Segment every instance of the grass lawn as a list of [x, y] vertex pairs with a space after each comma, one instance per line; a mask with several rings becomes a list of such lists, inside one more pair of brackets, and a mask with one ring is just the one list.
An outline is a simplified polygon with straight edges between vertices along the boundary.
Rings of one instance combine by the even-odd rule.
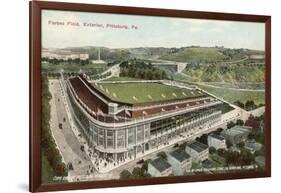
[[134, 104], [138, 103], [162, 101], [174, 99], [186, 98], [191, 97], [202, 96], [203, 94], [196, 90], [189, 90], [184, 88], [180, 88], [166, 85], [159, 83], [101, 83], [97, 86], [99, 86], [99, 90], [109, 97], [116, 101], [129, 103]]
[[244, 103], [248, 100], [253, 100], [257, 105], [266, 103], [265, 102], [265, 93], [256, 91], [257, 92], [251, 91], [243, 91], [231, 90], [223, 88], [216, 88], [205, 86], [199, 85], [197, 86], [204, 90], [205, 90], [219, 97], [221, 97], [227, 101], [231, 103], [236, 102], [234, 101], [239, 101], [243, 103]]
[[133, 81], [144, 80], [142, 79], [134, 78], [130, 77], [112, 77], [110, 78], [102, 81]]

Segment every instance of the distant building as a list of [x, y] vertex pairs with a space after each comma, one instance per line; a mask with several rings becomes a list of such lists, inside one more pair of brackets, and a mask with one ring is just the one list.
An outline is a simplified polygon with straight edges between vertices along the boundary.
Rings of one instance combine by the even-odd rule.
[[252, 153], [261, 149], [262, 148], [262, 144], [258, 143], [253, 139], [249, 140], [246, 140], [245, 144], [245, 148], [251, 151]]
[[42, 58], [53, 59], [62, 60], [67, 61], [69, 59], [73, 60], [78, 59], [83, 60], [87, 60], [89, 59], [89, 55], [84, 53], [83, 54], [75, 53], [72, 52], [67, 50], [55, 49], [42, 49]]
[[226, 149], [226, 141], [224, 137], [223, 136], [212, 133], [213, 134], [208, 135], [208, 146], [210, 147], [214, 147], [216, 149]]
[[236, 126], [234, 127], [233, 127], [229, 129], [223, 130], [221, 134], [225, 139], [230, 140], [231, 143], [233, 144], [237, 144], [241, 142], [244, 142], [247, 138], [250, 132], [249, 128], [247, 127], [240, 126]]
[[201, 162], [207, 159], [208, 159], [209, 155], [209, 153], [208, 146], [197, 141], [195, 141], [192, 143], [187, 145], [185, 149], [188, 154], [192, 157], [192, 159], [198, 162]]
[[89, 55], [87, 54], [79, 54], [80, 61], [81, 60], [88, 60], [89, 59]]
[[158, 158], [154, 160], [148, 164], [148, 172], [151, 176], [155, 177], [168, 176], [172, 174], [172, 168], [170, 164], [164, 159], [162, 158]]
[[173, 174], [179, 176], [179, 175], [183, 175], [185, 171], [190, 170], [190, 169], [192, 165], [192, 161], [190, 155], [187, 154], [184, 150], [178, 149], [168, 154], [167, 157], [168, 162], [171, 164], [173, 172]]
[[245, 126], [251, 127], [252, 129], [251, 131], [256, 133], [257, 132], [263, 132], [264, 126], [264, 121], [259, 118], [260, 117], [255, 117], [252, 115], [250, 115], [248, 119], [247, 121], [246, 119]]

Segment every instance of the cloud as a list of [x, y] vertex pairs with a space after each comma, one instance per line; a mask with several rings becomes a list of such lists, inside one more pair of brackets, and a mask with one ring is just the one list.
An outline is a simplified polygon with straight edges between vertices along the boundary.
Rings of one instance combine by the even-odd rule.
[[[213, 20], [191, 19], [144, 16], [137, 16], [114, 14], [90, 13], [81, 12], [59, 11], [43, 10], [42, 15], [42, 43], [44, 47], [56, 47], [81, 46], [104, 46], [114, 48], [119, 48], [147, 46], [179, 47], [193, 45], [211, 46], [218, 45], [229, 47], [241, 47], [257, 49], [264, 49], [264, 26], [257, 23], [238, 22]], [[81, 23], [86, 22], [107, 24], [105, 23], [119, 24], [136, 25], [140, 28], [137, 30], [123, 30], [103, 28], [95, 28], [81, 27], [48, 25], [48, 20], [61, 21], [76, 21]]]

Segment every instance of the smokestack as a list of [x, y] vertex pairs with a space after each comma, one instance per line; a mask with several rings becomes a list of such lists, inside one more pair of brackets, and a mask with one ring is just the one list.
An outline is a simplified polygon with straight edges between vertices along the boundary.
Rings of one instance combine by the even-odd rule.
[[98, 61], [100, 61], [100, 48], [98, 48]]

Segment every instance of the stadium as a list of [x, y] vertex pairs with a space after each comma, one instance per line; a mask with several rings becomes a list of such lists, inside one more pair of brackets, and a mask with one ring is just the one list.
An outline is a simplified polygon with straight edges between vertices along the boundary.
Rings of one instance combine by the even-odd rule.
[[110, 81], [90, 82], [83, 74], [75, 77], [65, 77], [60, 81], [67, 93], [67, 98], [72, 115], [76, 123], [88, 144], [99, 158], [103, 159], [110, 163], [118, 164], [130, 160], [138, 158], [150, 152], [153, 152], [175, 140], [179, 140], [181, 134], [195, 128], [203, 128], [208, 124], [220, 121], [222, 112], [222, 102], [215, 98], [193, 87], [187, 87], [179, 83], [167, 80], [151, 81]]

